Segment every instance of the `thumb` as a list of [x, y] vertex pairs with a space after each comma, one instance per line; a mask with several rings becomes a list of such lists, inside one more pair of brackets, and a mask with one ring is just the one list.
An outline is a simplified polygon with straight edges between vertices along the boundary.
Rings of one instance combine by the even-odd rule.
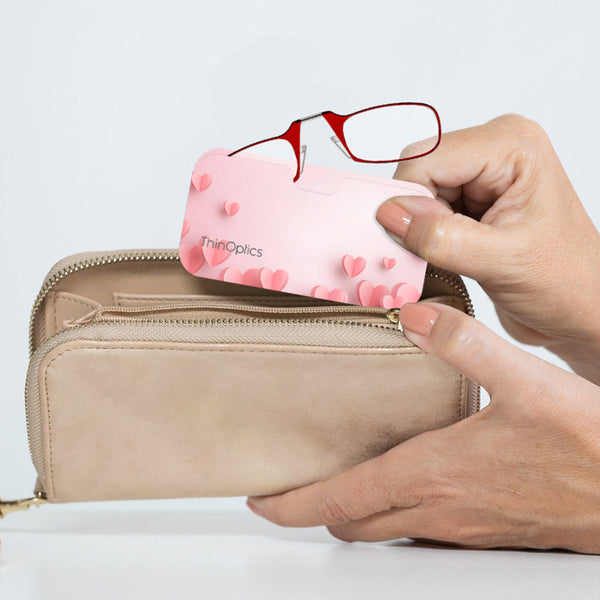
[[497, 271], [502, 262], [497, 259], [501, 255], [506, 244], [501, 243], [501, 235], [497, 228], [480, 222], [460, 213], [455, 213], [447, 205], [436, 199], [418, 196], [403, 196], [388, 199], [377, 210], [376, 219], [392, 236], [395, 241], [410, 251], [436, 266], [480, 280], [484, 279]]
[[436, 357], [485, 388], [491, 396], [497, 391], [507, 387], [507, 382], [517, 380], [522, 376], [527, 378], [531, 373], [532, 366], [531, 361], [534, 357], [511, 344], [472, 317], [452, 307], [439, 303], [423, 301], [425, 302], [403, 304], [399, 311], [399, 321], [407, 338], [422, 349]]

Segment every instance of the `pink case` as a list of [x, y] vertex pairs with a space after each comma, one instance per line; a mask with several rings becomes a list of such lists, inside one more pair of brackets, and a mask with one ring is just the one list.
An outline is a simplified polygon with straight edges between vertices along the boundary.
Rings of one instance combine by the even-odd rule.
[[198, 276], [365, 306], [398, 307], [405, 302], [416, 302], [422, 291], [426, 262], [395, 243], [375, 219], [376, 208], [388, 198], [398, 195], [432, 196], [427, 188], [413, 183], [337, 170], [315, 165], [306, 165], [299, 180], [294, 184], [295, 163], [246, 153], [228, 156], [231, 150], [215, 149], [207, 152], [198, 160], [193, 171], [179, 249], [181, 262], [188, 272]]

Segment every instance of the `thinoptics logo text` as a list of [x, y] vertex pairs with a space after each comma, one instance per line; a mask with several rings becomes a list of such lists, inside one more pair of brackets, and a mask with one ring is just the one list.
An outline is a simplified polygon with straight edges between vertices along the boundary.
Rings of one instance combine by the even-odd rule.
[[202, 238], [202, 247], [209, 247], [219, 249], [223, 249], [236, 254], [248, 254], [252, 256], [261, 257], [263, 250], [252, 247], [247, 244], [242, 245], [230, 240], [226, 241], [215, 239], [214, 240], [204, 235]]

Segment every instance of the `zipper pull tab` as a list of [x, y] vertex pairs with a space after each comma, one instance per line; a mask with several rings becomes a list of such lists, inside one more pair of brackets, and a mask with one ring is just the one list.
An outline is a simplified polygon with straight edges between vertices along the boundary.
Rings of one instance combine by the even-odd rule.
[[33, 505], [38, 507], [48, 502], [43, 492], [37, 492], [36, 496], [29, 498], [14, 500], [2, 500], [0, 497], [0, 518], [2, 518], [9, 513], [28, 509]]
[[403, 330], [402, 325], [399, 320], [399, 308], [392, 308], [387, 311], [386, 316], [391, 322], [397, 325], [397, 328], [399, 332], [404, 333]]

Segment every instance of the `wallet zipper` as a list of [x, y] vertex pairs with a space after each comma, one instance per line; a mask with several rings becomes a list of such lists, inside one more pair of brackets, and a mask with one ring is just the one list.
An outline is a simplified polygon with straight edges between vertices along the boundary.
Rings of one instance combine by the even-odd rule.
[[[73, 272], [117, 262], [154, 261], [179, 261], [179, 249], [157, 249], [155, 250], [144, 250], [118, 251], [97, 255], [85, 253], [86, 257], [74, 262], [68, 262], [63, 266], [60, 260], [47, 276], [35, 300], [31, 311], [29, 323], [29, 358], [34, 354], [34, 326], [35, 316], [46, 296], [59, 281]], [[428, 264], [426, 277], [436, 278], [450, 285], [464, 299], [467, 312], [470, 316], [474, 316], [473, 306], [465, 286], [458, 276]], [[397, 319], [393, 320], [397, 313], [391, 308], [390, 320], [397, 325]]]
[[[366, 322], [340, 321], [330, 319], [319, 319], [317, 315], [325, 313], [329, 315], [333, 314], [341, 316], [372, 317], [378, 320], [386, 320], [398, 325], [398, 329], [402, 331], [397, 319], [392, 317], [391, 313], [397, 314], [398, 309], [387, 309], [376, 307], [332, 304], [297, 306], [267, 306], [251, 303], [234, 303], [210, 301], [200, 303], [173, 303], [160, 305], [127, 307], [115, 306], [102, 306], [77, 319], [65, 322], [64, 327], [69, 328], [76, 326], [100, 321], [104, 322], [109, 321], [114, 322], [132, 319], [140, 320], [138, 315], [164, 314], [169, 312], [190, 311], [197, 312], [216, 311], [270, 315], [267, 319], [252, 319], [256, 322], [277, 320], [277, 316], [284, 316], [286, 322], [322, 322], [352, 325], [370, 325]], [[147, 318], [142, 320], [152, 322], [185, 323], [197, 323], [232, 320], [218, 317], [207, 319], [180, 317], [182, 318]], [[297, 319], [288, 319], [288, 315], [311, 315], [311, 318]]]
[[[35, 300], [31, 311], [29, 323], [29, 358], [34, 354], [34, 324], [37, 313], [47, 295], [57, 283], [73, 272], [118, 262], [155, 261], [179, 261], [179, 249], [156, 249], [154, 250], [137, 250], [108, 252], [103, 254], [85, 253], [80, 260], [64, 263], [60, 260], [47, 275]], [[348, 311], [344, 306], [332, 305], [297, 307], [256, 307], [262, 312], [275, 312], [284, 313], [306, 312], [306, 309], [318, 309], [309, 313], [334, 309], [340, 313], [369, 313], [382, 316], [395, 325], [395, 329], [402, 333], [401, 326], [398, 320], [398, 309], [389, 309], [385, 313], [375, 307], [362, 307], [355, 305], [348, 305]], [[467, 314], [474, 317], [474, 309], [464, 283], [458, 276], [428, 264], [425, 276], [441, 280], [452, 287], [464, 301]], [[205, 324], [238, 324], [242, 322], [253, 322], [257, 319], [234, 319], [175, 319], [175, 322], [192, 325]], [[331, 319], [289, 319], [288, 323], [301, 322], [322, 322], [326, 324], [372, 326], [391, 329], [382, 324], [347, 321]], [[479, 386], [471, 385], [467, 395], [467, 405], [479, 409], [480, 395]], [[119, 307], [124, 312], [141, 312], [148, 311], [148, 307]], [[32, 449], [29, 416], [26, 404], [26, 426], [30, 450]], [[173, 321], [157, 319], [140, 319], [141, 323], [159, 324]], [[27, 500], [11, 509], [16, 510], [27, 508], [35, 503]], [[35, 498], [45, 501], [45, 494], [38, 490]], [[25, 383], [25, 401], [28, 397], [28, 376]], [[177, 305], [177, 309], [181, 310], [183, 305]], [[164, 305], [156, 308], [166, 309]], [[215, 304], [209, 308], [218, 308]], [[266, 319], [270, 322], [276, 319]]]

